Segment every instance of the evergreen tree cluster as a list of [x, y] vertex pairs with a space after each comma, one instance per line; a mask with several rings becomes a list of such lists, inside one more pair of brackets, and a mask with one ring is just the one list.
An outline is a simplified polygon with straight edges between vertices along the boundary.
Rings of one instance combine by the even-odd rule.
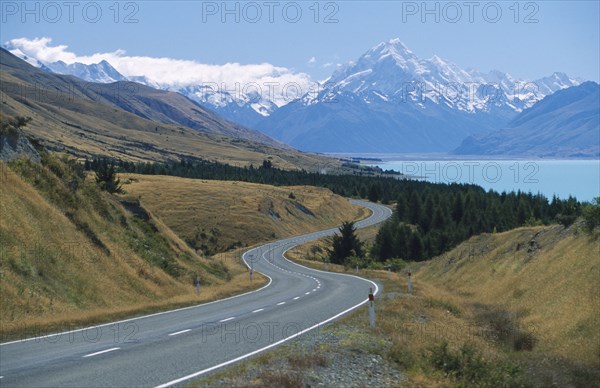
[[581, 213], [580, 204], [572, 197], [566, 200], [561, 200], [554, 196], [550, 203], [544, 195], [519, 192], [499, 193], [492, 191], [487, 192], [477, 186], [446, 185], [442, 188], [433, 185], [420, 190], [409, 189], [398, 195], [394, 215], [381, 227], [371, 251], [372, 256], [381, 262], [391, 258], [399, 258], [418, 261], [430, 258], [449, 250], [470, 237], [480, 233], [501, 232], [525, 225], [547, 224], [558, 219], [575, 217]]
[[[122, 172], [156, 175], [167, 175], [191, 178], [213, 180], [239, 181], [282, 186], [307, 185], [324, 187], [342, 196], [367, 199], [386, 204], [397, 202], [394, 216], [383, 225], [370, 252], [374, 259], [381, 261], [391, 258], [399, 258], [413, 260], [425, 260], [450, 249], [471, 236], [483, 232], [504, 231], [524, 225], [547, 224], [556, 220], [566, 225], [581, 214], [581, 205], [575, 198], [561, 199], [553, 197], [551, 201], [541, 194], [487, 191], [476, 185], [455, 183], [447, 184], [386, 177], [363, 176], [360, 171], [352, 175], [331, 175], [314, 172], [281, 170], [265, 160], [260, 167], [239, 167], [198, 159], [164, 163], [136, 163], [116, 160], [111, 162]], [[102, 158], [85, 162], [86, 169], [95, 171], [102, 170], [106, 163]]]

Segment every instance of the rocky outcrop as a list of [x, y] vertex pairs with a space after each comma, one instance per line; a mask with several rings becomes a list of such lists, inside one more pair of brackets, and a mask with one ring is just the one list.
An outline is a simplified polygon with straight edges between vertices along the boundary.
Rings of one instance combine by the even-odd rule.
[[39, 154], [35, 148], [21, 130], [14, 130], [12, 131], [4, 131], [0, 132], [0, 160], [7, 162], [17, 159], [23, 159], [21, 158], [29, 159], [36, 162], [40, 162], [41, 159]]

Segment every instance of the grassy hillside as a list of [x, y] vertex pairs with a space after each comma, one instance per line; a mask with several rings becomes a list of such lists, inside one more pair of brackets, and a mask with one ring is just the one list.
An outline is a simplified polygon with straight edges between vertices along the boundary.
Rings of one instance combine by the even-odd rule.
[[[154, 215], [135, 201], [123, 201], [100, 191], [92, 181], [85, 178], [75, 164], [55, 159], [45, 154], [43, 166], [21, 161], [8, 165], [0, 163], [1, 178], [0, 205], [0, 333], [2, 339], [30, 335], [56, 327], [70, 327], [108, 320], [127, 315], [207, 300], [242, 291], [251, 287], [246, 271], [236, 260], [223, 261], [199, 256]], [[192, 284], [196, 274], [200, 275], [204, 287], [199, 298]], [[262, 281], [255, 281], [253, 287], [258, 286]]]
[[[309, 187], [276, 187], [246, 183], [207, 181], [158, 176], [124, 175], [126, 194], [115, 196], [100, 191], [91, 176], [86, 176], [80, 165], [73, 160], [61, 159], [42, 153], [42, 164], [20, 161], [0, 165], [2, 184], [0, 203], [0, 340], [40, 333], [56, 327], [72, 327], [134, 314], [215, 299], [261, 285], [262, 279], [250, 284], [246, 269], [238, 259], [243, 247], [285, 236], [335, 226], [348, 217], [365, 217], [365, 211], [325, 189]], [[198, 297], [192, 284], [197, 274], [201, 276], [202, 292]]]
[[207, 254], [211, 254], [238, 247], [243, 247], [266, 241], [336, 226], [349, 219], [361, 218], [366, 216], [364, 209], [350, 204], [348, 200], [332, 193], [326, 189], [306, 186], [278, 187], [241, 182], [212, 181], [172, 177], [128, 174], [122, 176], [129, 196], [140, 199], [141, 204], [162, 220], [191, 246]]
[[461, 298], [464, 302], [472, 305], [476, 320], [490, 321], [490, 325], [513, 322], [531, 335], [531, 345], [537, 354], [549, 356], [556, 361], [564, 359], [577, 365], [600, 366], [600, 310], [600, 242], [597, 235], [591, 236], [573, 227], [566, 229], [561, 226], [534, 228], [522, 228], [500, 234], [486, 234], [475, 237], [447, 254], [434, 260], [423, 267], [418, 273], [418, 278]]
[[222, 119], [192, 103], [178, 94], [159, 91], [134, 83], [96, 84], [86, 82], [71, 76], [58, 75], [44, 72], [15, 57], [5, 50], [0, 49], [0, 82], [2, 83], [0, 113], [6, 116], [27, 116], [33, 119], [24, 130], [28, 136], [40, 142], [50, 150], [82, 157], [102, 156], [133, 161], [154, 161], [177, 160], [187, 157], [195, 157], [237, 165], [260, 165], [264, 159], [271, 159], [274, 165], [282, 168], [315, 170], [326, 165], [340, 163], [328, 158], [301, 153], [273, 141], [268, 141], [261, 135]]
[[[476, 235], [449, 252], [430, 261], [408, 264], [403, 270], [388, 277], [387, 272], [360, 268], [359, 275], [378, 280], [383, 284], [383, 294], [376, 300], [378, 324], [376, 332], [369, 332], [367, 311], [358, 312], [350, 318], [331, 328], [331, 333], [344, 336], [351, 352], [382, 354], [407, 376], [407, 386], [597, 386], [600, 379], [600, 291], [600, 240], [598, 229], [591, 235], [583, 231], [582, 222], [567, 228], [557, 226], [521, 228], [502, 233]], [[320, 269], [354, 273], [355, 269], [322, 263], [323, 253], [314, 255], [328, 244], [325, 239], [302, 245], [288, 252], [288, 257], [303, 264]], [[413, 294], [407, 294], [406, 273], [412, 270]], [[372, 241], [372, 233], [358, 231], [363, 240]], [[375, 349], [364, 344], [380, 341]], [[239, 381], [247, 377], [242, 374]]]

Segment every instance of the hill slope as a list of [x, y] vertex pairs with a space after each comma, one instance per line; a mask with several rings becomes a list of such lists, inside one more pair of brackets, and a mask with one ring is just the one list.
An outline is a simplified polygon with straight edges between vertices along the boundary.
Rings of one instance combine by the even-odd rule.
[[[242, 268], [228, 268], [197, 255], [158, 219], [135, 202], [123, 202], [98, 190], [95, 184], [84, 179], [76, 165], [43, 155], [44, 165], [21, 161], [11, 163], [12, 168], [0, 162], [1, 179], [0, 202], [0, 298], [0, 317], [2, 335], [8, 335], [22, 329], [41, 328], [50, 325], [79, 325], [155, 308], [165, 308], [174, 304], [190, 303], [198, 299], [190, 285], [198, 273], [206, 285], [213, 284], [216, 288], [211, 293], [239, 291], [250, 286], [244, 283], [245, 275], [233, 286], [227, 284], [227, 280], [245, 272]], [[227, 286], [219, 292], [219, 285]]]
[[285, 187], [275, 187], [266, 185], [242, 182], [211, 181], [162, 176], [128, 174], [124, 176], [129, 182], [124, 186], [129, 195], [139, 196], [142, 204], [155, 214], [191, 246], [206, 254], [211, 254], [238, 247], [244, 247], [258, 243], [336, 226], [349, 219], [361, 218], [365, 216], [364, 209], [353, 205], [346, 199], [323, 188], [303, 186]]
[[[53, 328], [78, 326], [149, 311], [214, 299], [262, 285], [261, 281], [250, 283], [245, 266], [240, 264], [240, 255], [245, 246], [302, 232], [336, 226], [346, 217], [365, 216], [362, 211], [326, 189], [307, 187], [287, 188], [245, 183], [205, 181], [170, 177], [129, 175], [126, 195], [114, 196], [100, 191], [91, 177], [85, 177], [80, 165], [73, 160], [58, 159], [43, 152], [41, 165], [22, 160], [0, 165], [0, 337], [0, 341], [21, 336], [30, 336]], [[196, 295], [193, 282], [198, 274], [204, 287], [201, 296]]]
[[457, 154], [490, 155], [526, 155], [544, 157], [600, 157], [600, 85], [593, 82], [587, 82], [580, 85], [556, 92], [521, 113], [502, 130], [486, 134], [466, 138], [460, 146], [453, 152]]
[[106, 156], [130, 160], [158, 161], [194, 157], [240, 165], [259, 164], [265, 159], [271, 157], [274, 165], [284, 168], [303, 168], [310, 169], [317, 165], [335, 163], [327, 158], [296, 152], [262, 135], [222, 119], [180, 95], [174, 93], [159, 91], [132, 82], [119, 82], [111, 84], [97, 84], [85, 82], [72, 76], [57, 75], [39, 70], [4, 50], [0, 50], [0, 80], [2, 84], [2, 99], [1, 112], [7, 116], [30, 116], [33, 120], [24, 131], [28, 136], [39, 141], [50, 150], [69, 153], [78, 156]]
[[550, 364], [565, 359], [576, 366], [598, 366], [599, 359], [600, 335], [597, 329], [600, 324], [599, 306], [600, 302], [600, 245], [597, 234], [594, 238], [582, 232], [575, 232], [576, 226], [566, 229], [560, 225], [550, 227], [522, 228], [499, 234], [485, 234], [474, 237], [453, 250], [425, 264], [416, 274], [416, 278], [440, 287], [447, 292], [460, 297], [464, 304], [470, 304], [476, 312], [476, 319], [486, 320], [488, 325], [504, 328], [511, 339], [522, 333], [527, 333], [535, 354], [544, 356]]

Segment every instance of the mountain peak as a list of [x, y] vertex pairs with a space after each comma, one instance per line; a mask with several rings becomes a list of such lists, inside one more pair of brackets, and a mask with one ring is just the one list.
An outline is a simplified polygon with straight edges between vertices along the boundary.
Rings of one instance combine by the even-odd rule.
[[401, 49], [402, 51], [406, 51], [412, 53], [412, 51], [398, 38], [392, 38], [394, 39], [390, 39], [387, 43], [388, 46], [393, 47], [397, 49]]
[[435, 54], [428, 60], [431, 62], [436, 65], [446, 65], [449, 63], [442, 58]]
[[414, 53], [405, 45], [402, 42], [399, 38], [393, 38], [386, 42], [382, 42], [370, 50], [369, 49], [369, 53], [378, 53], [380, 58], [386, 55], [398, 56], [406, 58], [407, 57], [414, 57]]

